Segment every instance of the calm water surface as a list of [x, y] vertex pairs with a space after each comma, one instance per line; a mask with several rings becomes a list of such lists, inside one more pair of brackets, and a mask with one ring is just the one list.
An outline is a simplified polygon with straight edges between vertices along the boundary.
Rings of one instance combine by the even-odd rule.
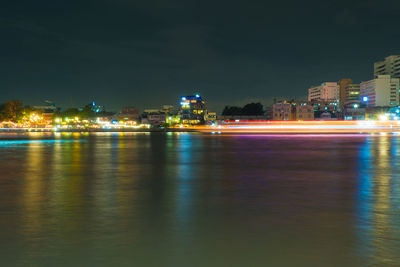
[[96, 134], [0, 134], [0, 266], [278, 266], [345, 266], [364, 265], [394, 266], [400, 264], [400, 135], [215, 135], [180, 133], [100, 133]]

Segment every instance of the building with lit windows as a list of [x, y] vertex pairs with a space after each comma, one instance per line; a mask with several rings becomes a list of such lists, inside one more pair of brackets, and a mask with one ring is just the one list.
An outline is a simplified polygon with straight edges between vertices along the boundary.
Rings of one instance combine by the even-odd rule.
[[314, 118], [317, 119], [337, 119], [340, 117], [339, 106], [338, 104], [339, 100], [325, 101], [320, 101], [314, 100], [310, 102], [310, 103], [313, 108], [314, 112]]
[[346, 120], [364, 120], [365, 118], [366, 111], [366, 107], [365, 103], [360, 103], [359, 99], [358, 101], [348, 102], [344, 105], [343, 114], [343, 119]]
[[393, 78], [389, 75], [378, 75], [378, 77], [372, 80], [368, 81], [361, 82], [360, 87], [360, 92], [361, 100], [369, 107], [391, 107], [399, 105], [399, 78]]
[[217, 119], [217, 115], [216, 112], [207, 112], [206, 119], [206, 121], [215, 121]]
[[273, 120], [314, 120], [314, 111], [312, 106], [305, 102], [288, 102], [284, 101], [284, 102], [274, 104], [273, 107]]
[[313, 107], [310, 105], [306, 103], [298, 103], [292, 108], [294, 109], [295, 117], [296, 120], [314, 120], [314, 114]]
[[199, 94], [197, 94], [193, 96], [182, 96], [180, 100], [180, 105], [181, 123], [184, 124], [194, 125], [199, 124], [203, 124], [205, 121], [206, 110], [205, 107], [205, 102]]
[[360, 84], [356, 84], [350, 83], [345, 87], [345, 95], [343, 99], [344, 99], [343, 106], [347, 104], [348, 103], [356, 102], [360, 102], [361, 101], [360, 96]]
[[341, 111], [343, 109], [346, 102], [346, 98], [347, 96], [346, 92], [346, 88], [351, 84], [353, 83], [352, 79], [348, 78], [344, 78], [338, 81], [339, 88], [339, 99], [340, 107]]
[[280, 102], [282, 103], [277, 103], [273, 104], [273, 120], [294, 120], [294, 115], [292, 111], [292, 104], [284, 102]]
[[318, 86], [315, 86], [308, 89], [308, 101], [330, 101], [334, 100], [335, 101], [339, 101], [340, 91], [340, 90], [339, 86], [337, 82], [325, 82]]
[[96, 113], [97, 113], [105, 111], [105, 107], [103, 106], [97, 105], [95, 101], [91, 101], [93, 102], [89, 105], [91, 105], [91, 110], [95, 112]]
[[120, 121], [125, 121], [123, 122], [129, 121], [136, 122], [136, 124], [139, 120], [139, 110], [134, 107], [125, 107], [113, 116], [113, 119]]
[[394, 78], [400, 78], [400, 55], [392, 55], [387, 57], [382, 61], [381, 61], [374, 63], [374, 74], [376, 78], [379, 75], [390, 75]]
[[154, 125], [152, 126], [159, 126], [163, 124], [173, 125], [179, 123], [180, 120], [178, 115], [176, 111], [175, 110], [173, 105], [164, 105], [159, 109], [145, 109], [142, 115], [142, 123]]
[[53, 119], [53, 116], [56, 111], [60, 109], [58, 108], [57, 108], [53, 102], [47, 100], [45, 101], [46, 105], [40, 106], [34, 106], [32, 107], [33, 111], [35, 111], [39, 112], [39, 113], [43, 119], [44, 122], [50, 125]]

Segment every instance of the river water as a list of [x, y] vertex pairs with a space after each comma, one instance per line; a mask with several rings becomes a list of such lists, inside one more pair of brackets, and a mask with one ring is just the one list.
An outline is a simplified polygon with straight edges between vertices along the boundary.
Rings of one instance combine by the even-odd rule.
[[221, 135], [186, 133], [98, 133], [88, 134], [70, 133], [60, 134], [33, 133], [29, 134], [0, 134], [0, 266], [346, 266], [363, 265], [396, 266], [400, 261], [400, 136], [387, 134], [383, 135]]

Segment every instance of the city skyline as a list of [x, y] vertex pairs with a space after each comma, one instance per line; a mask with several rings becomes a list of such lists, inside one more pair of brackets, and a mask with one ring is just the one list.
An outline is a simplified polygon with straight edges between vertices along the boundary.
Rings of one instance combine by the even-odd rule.
[[383, 60], [387, 55], [398, 54], [397, 44], [400, 37], [393, 34], [397, 12], [400, 8], [400, 4], [389, 0], [385, 6], [366, 1], [323, 3], [317, 1], [278, 3], [269, 4], [253, 1], [245, 6], [238, 3], [219, 2], [212, 5], [207, 2], [181, 4], [177, 1], [166, 4], [152, 2], [140, 3], [100, 1], [93, 5], [92, 1], [60, 3], [45, 1], [38, 3], [24, 2], [4, 4], [0, 12], [1, 30], [4, 39], [0, 46], [4, 52], [0, 83], [2, 93], [1, 102], [11, 99], [20, 99], [27, 103], [39, 104], [47, 98], [62, 107], [80, 106], [93, 98], [113, 110], [123, 106], [136, 106], [140, 109], [147, 107], [176, 103], [175, 95], [185, 95], [197, 91], [207, 98], [210, 109], [221, 110], [225, 104], [238, 105], [255, 100], [270, 104], [275, 97], [304, 98], [308, 87], [326, 81], [336, 81], [347, 76], [358, 82], [373, 79], [373, 63]]

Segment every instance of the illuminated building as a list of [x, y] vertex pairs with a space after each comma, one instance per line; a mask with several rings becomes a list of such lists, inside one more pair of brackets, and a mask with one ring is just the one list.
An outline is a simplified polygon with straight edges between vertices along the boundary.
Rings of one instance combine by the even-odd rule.
[[193, 96], [182, 96], [180, 100], [180, 106], [181, 120], [182, 124], [191, 124], [189, 125], [203, 124], [205, 121], [205, 113], [206, 115], [205, 103], [204, 101], [199, 94], [197, 94]]
[[154, 108], [150, 109], [146, 109], [145, 108], [144, 113], [163, 113], [169, 115], [176, 113], [174, 110], [174, 106], [172, 105], [163, 105], [161, 108], [161, 109]]
[[334, 82], [326, 82], [324, 83], [323, 83], [319, 86], [315, 86], [308, 89], [308, 101], [339, 101], [339, 95], [340, 95], [338, 83]]
[[146, 119], [148, 124], [150, 124], [154, 126], [159, 126], [164, 123], [165, 123], [167, 119], [167, 115], [164, 113], [150, 113], [148, 114], [147, 114], [145, 119]]
[[374, 73], [375, 77], [378, 77], [378, 75], [390, 75], [394, 78], [400, 78], [400, 55], [392, 55], [385, 58], [384, 61], [381, 61], [374, 63]]
[[216, 112], [207, 112], [206, 117], [206, 121], [210, 121], [211, 122], [216, 120], [217, 118]]
[[353, 83], [352, 79], [348, 78], [344, 78], [344, 79], [339, 80], [338, 84], [339, 86], [339, 98], [340, 108], [343, 109], [345, 104], [347, 100], [347, 91], [346, 91], [349, 85]]
[[294, 115], [292, 111], [292, 104], [284, 102], [280, 103], [277, 103], [273, 105], [273, 120], [294, 120]]
[[91, 101], [93, 102], [89, 105], [91, 105], [91, 110], [95, 112], [96, 113], [102, 112], [106, 110], [105, 109], [104, 106], [100, 106], [95, 103], [95, 101]]
[[362, 100], [366, 98], [365, 104], [366, 102], [367, 107], [376, 107], [380, 106], [383, 107], [387, 106], [389, 107], [398, 106], [399, 102], [399, 78], [393, 78], [389, 75], [378, 75], [378, 77], [374, 79], [369, 81], [361, 82], [360, 87], [360, 95]]
[[43, 119], [43, 123], [47, 124], [51, 124], [52, 122], [53, 116], [54, 114], [58, 109], [53, 102], [49, 101], [45, 100], [47, 101], [43, 101], [47, 104], [43, 106], [34, 106], [31, 108], [35, 111], [38, 111]]
[[356, 84], [350, 83], [351, 84], [347, 84], [345, 88], [345, 95], [344, 99], [343, 106], [347, 104], [348, 103], [356, 102], [360, 102], [361, 101], [360, 96], [360, 84]]
[[295, 118], [297, 120], [314, 120], [314, 114], [313, 107], [310, 105], [306, 103], [299, 103], [292, 108], [294, 108]]
[[344, 120], [364, 120], [365, 118], [366, 110], [366, 106], [364, 103], [360, 103], [360, 101], [354, 101], [352, 102], [347, 102], [344, 106], [343, 112], [343, 116]]
[[338, 104], [338, 100], [334, 101], [311, 101], [310, 104], [312, 105], [314, 112], [314, 118], [317, 119], [336, 119], [339, 117]]
[[397, 107], [368, 107], [366, 110], [365, 119], [370, 120], [389, 120], [387, 121], [396, 120], [400, 120], [400, 106], [395, 106]]
[[174, 106], [172, 105], [163, 105], [161, 111], [165, 113], [170, 115], [174, 113]]
[[123, 107], [121, 111], [116, 114], [115, 115], [113, 119], [115, 119], [119, 121], [133, 121], [138, 122], [139, 118], [139, 110], [133, 107]]
[[159, 109], [145, 109], [142, 115], [142, 123], [154, 125], [152, 126], [159, 126], [164, 123], [167, 123], [168, 125], [172, 125], [176, 124], [180, 122], [180, 119], [176, 111], [174, 111], [174, 106], [170, 105], [164, 105]]
[[181, 119], [179, 114], [174, 113], [172, 114], [168, 114], [168, 116], [166, 118], [166, 122], [168, 125], [169, 126], [173, 126], [180, 123]]
[[284, 102], [274, 104], [273, 107], [273, 120], [313, 120], [314, 118], [314, 111], [312, 106], [305, 102], [288, 102], [284, 101]]

